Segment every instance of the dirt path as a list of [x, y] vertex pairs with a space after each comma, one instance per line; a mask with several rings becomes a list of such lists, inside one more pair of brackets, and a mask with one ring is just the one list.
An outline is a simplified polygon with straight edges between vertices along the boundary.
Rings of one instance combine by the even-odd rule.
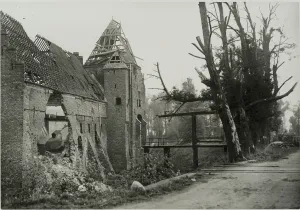
[[179, 208], [241, 208], [246, 209], [255, 208], [300, 208], [300, 149], [295, 153], [290, 155], [288, 159], [283, 159], [277, 162], [255, 163], [241, 163], [233, 166], [225, 167], [215, 167], [213, 173], [216, 175], [211, 175], [206, 183], [198, 182], [180, 192], [176, 192], [156, 198], [146, 202], [129, 204], [118, 207], [121, 208], [141, 209], [146, 208], [150, 209]]

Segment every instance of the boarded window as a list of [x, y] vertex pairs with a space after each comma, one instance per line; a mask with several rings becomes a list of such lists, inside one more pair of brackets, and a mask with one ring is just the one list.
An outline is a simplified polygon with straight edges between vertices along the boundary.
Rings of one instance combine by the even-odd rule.
[[116, 105], [121, 105], [121, 99], [122, 98], [118, 97], [116, 99]]

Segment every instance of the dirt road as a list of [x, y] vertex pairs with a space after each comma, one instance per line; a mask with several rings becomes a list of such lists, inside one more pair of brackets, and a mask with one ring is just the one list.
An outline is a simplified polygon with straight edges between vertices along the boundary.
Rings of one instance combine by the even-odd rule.
[[276, 162], [254, 163], [241, 163], [234, 165], [223, 167], [214, 167], [210, 176], [206, 183], [197, 182], [191, 186], [182, 191], [173, 193], [156, 198], [146, 202], [129, 204], [118, 207], [120, 208], [141, 209], [145, 208], [149, 209], [180, 208], [215, 208], [219, 209], [230, 208], [241, 208], [245, 209], [256, 208], [300, 208], [300, 148], [296, 153], [292, 154], [287, 158]]

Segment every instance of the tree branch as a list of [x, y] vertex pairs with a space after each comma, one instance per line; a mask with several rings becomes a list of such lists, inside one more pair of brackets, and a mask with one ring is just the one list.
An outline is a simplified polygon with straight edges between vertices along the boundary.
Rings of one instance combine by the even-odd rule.
[[203, 50], [205, 49], [201, 49], [194, 43], [191, 44], [196, 47], [202, 54], [204, 54]]
[[200, 57], [195, 55], [191, 53], [187, 53], [190, 55], [197, 58], [205, 60], [205, 58], [204, 57]]
[[152, 77], [154, 77], [158, 79], [160, 78], [156, 75], [150, 74], [146, 74]]
[[291, 93], [292, 93], [297, 84], [297, 82], [296, 82], [291, 89], [284, 94], [279, 96], [273, 97], [272, 97], [265, 99], [258, 100], [249, 104], [246, 106], [246, 110], [248, 110], [255, 105], [257, 105], [263, 103], [268, 103], [279, 100], [287, 96]]
[[165, 89], [157, 88], [147, 88], [150, 89], [163, 90]]
[[203, 51], [202, 53], [205, 55], [207, 50], [202, 42], [200, 37], [198, 36], [197, 35], [196, 39], [198, 43]]
[[162, 79], [159, 67], [159, 63], [157, 61], [156, 68], [157, 66], [157, 70], [159, 77], [159, 78], [163, 87], [163, 89], [169, 98], [170, 96], [170, 94], [164, 83], [163, 79]]
[[284, 81], [274, 94], [275, 96], [285, 84], [287, 82], [292, 78], [294, 77], [292, 76], [291, 76], [286, 80]]

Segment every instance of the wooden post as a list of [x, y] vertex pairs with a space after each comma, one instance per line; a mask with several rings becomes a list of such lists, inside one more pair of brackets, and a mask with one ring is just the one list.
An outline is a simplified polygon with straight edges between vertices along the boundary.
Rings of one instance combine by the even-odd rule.
[[197, 145], [196, 128], [196, 115], [192, 115], [192, 140], [193, 156], [193, 165], [195, 169], [198, 167], [198, 150]]

